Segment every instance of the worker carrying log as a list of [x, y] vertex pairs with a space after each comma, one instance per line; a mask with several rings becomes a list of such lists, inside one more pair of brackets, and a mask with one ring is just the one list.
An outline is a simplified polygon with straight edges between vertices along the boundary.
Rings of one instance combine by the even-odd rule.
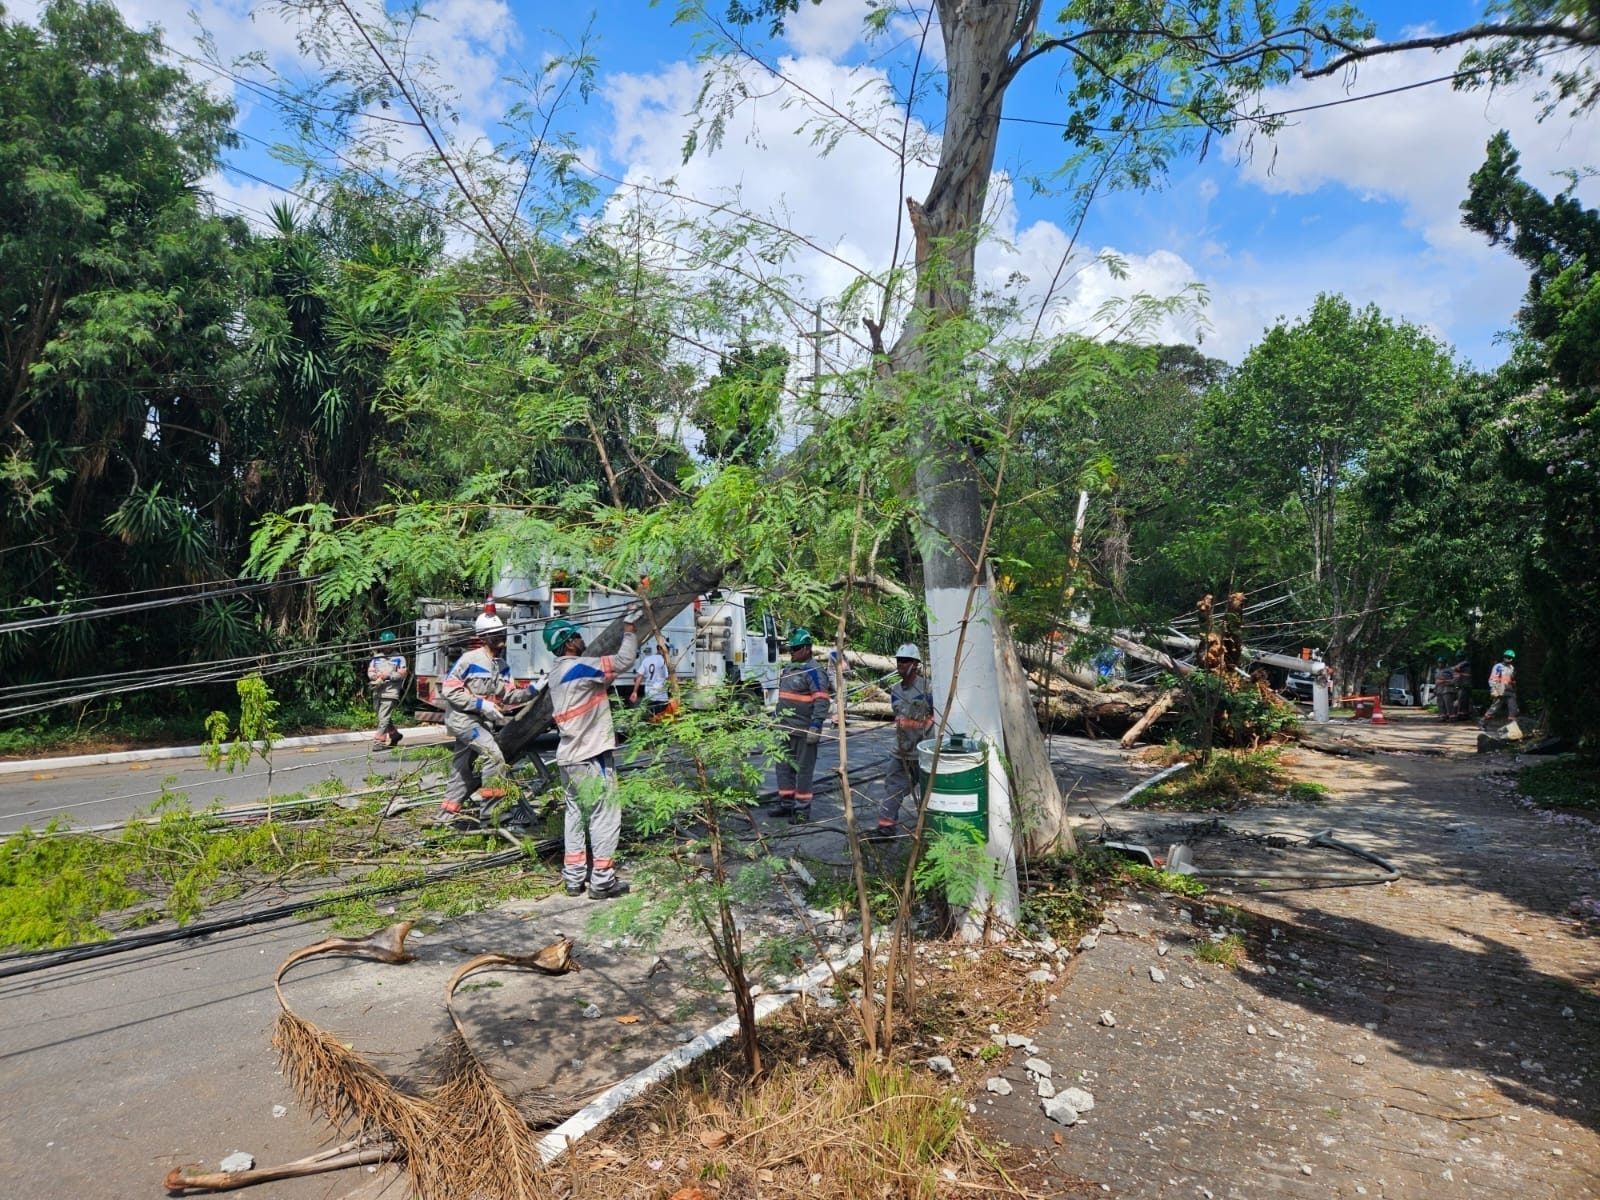
[[445, 678], [440, 692], [446, 707], [445, 726], [455, 740], [445, 795], [435, 824], [471, 827], [476, 820], [463, 810], [464, 802], [476, 792], [483, 810], [491, 806], [493, 798], [479, 790], [483, 782], [481, 766], [486, 765], [493, 782], [502, 783], [508, 764], [494, 734], [509, 721], [505, 708], [526, 702], [530, 690], [516, 687], [505, 658], [508, 631], [490, 599], [475, 622], [476, 643], [458, 658]]
[[637, 655], [636, 622], [644, 616], [641, 607], [633, 604], [623, 616], [623, 639], [615, 655], [585, 656], [585, 642], [577, 625], [562, 618], [548, 621], [543, 634], [547, 648], [558, 658], [550, 673], [549, 687], [554, 722], [561, 733], [556, 758], [565, 789], [563, 881], [568, 896], [580, 896], [586, 889], [591, 900], [606, 900], [628, 893], [629, 885], [616, 879], [614, 859], [621, 832], [621, 811], [618, 799], [614, 755], [616, 740], [609, 702], [613, 680], [631, 668]]
[[895, 729], [895, 742], [876, 828], [870, 837], [883, 838], [892, 837], [898, 825], [899, 812], [905, 798], [911, 796], [914, 807], [922, 790], [922, 776], [918, 755], [918, 744], [932, 736], [935, 721], [932, 699], [921, 673], [922, 657], [916, 644], [904, 643], [895, 651], [895, 659], [898, 678], [889, 690]]

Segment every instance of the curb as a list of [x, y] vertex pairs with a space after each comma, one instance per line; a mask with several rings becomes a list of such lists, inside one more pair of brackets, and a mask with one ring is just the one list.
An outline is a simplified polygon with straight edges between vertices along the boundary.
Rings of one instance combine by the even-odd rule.
[[[0, 762], [0, 776], [46, 771], [159, 760], [203, 757], [204, 745], [180, 746], [86, 755]], [[352, 731], [345, 733], [327, 734], [285, 738], [275, 743], [274, 750], [342, 744], [373, 739], [371, 731]], [[407, 737], [443, 727], [434, 725], [406, 727], [400, 731]]]

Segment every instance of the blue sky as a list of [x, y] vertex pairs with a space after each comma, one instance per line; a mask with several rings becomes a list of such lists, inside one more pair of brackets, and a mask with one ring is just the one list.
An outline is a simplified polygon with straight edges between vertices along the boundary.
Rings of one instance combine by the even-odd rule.
[[[1527, 276], [1510, 257], [1460, 228], [1456, 208], [1491, 133], [1511, 128], [1529, 180], [1554, 189], [1551, 172], [1600, 160], [1590, 122], [1534, 121], [1533, 87], [1506, 94], [1456, 93], [1442, 85], [1305, 114], [1270, 145], [1242, 158], [1234, 146], [1215, 146], [1204, 162], [1182, 162], [1159, 192], [1104, 197], [1094, 205], [1049, 317], [1053, 328], [1092, 330], [1101, 303], [1137, 290], [1166, 295], [1198, 284], [1210, 296], [1204, 328], [1174, 320], [1154, 331], [1164, 339], [1202, 337], [1205, 351], [1235, 362], [1271, 322], [1304, 314], [1319, 291], [1336, 292], [1425, 326], [1479, 366], [1504, 358], [1494, 334], [1510, 325]], [[773, 214], [830, 252], [803, 252], [789, 265], [803, 291], [826, 297], [848, 285], [853, 266], [880, 271], [887, 262], [901, 201], [897, 162], [882, 147], [849, 135], [824, 159], [796, 129], [807, 91], [842, 106], [869, 101], [885, 67], [905, 75], [911, 41], [889, 55], [858, 40], [866, 0], [825, 0], [793, 21], [786, 41], [768, 48], [785, 77], [738, 111], [723, 149], [681, 166], [679, 152], [699, 74], [690, 30], [672, 23], [672, 5], [615, 0], [597, 8], [516, 0], [428, 0], [427, 42], [460, 94], [463, 135], [489, 130], [516, 94], [502, 76], [577, 38], [591, 18], [601, 75], [594, 98], [569, 121], [591, 164], [633, 182], [675, 177], [679, 191], [709, 202], [736, 199], [748, 211]], [[992, 195], [998, 241], [979, 257], [985, 281], [1036, 298], [1057, 271], [1071, 223], [1062, 201], [1010, 186], [1010, 178], [1047, 170], [1062, 158], [1058, 134], [1047, 128], [1011, 122], [1005, 128]], [[291, 70], [298, 55], [293, 28], [264, 7], [251, 18], [249, 0], [198, 0], [197, 13], [225, 57], [256, 50]], [[1336, 79], [1284, 88], [1283, 107], [1314, 104], [1448, 74], [1458, 57], [1450, 52], [1369, 62], [1352, 90]], [[1368, 8], [1385, 41], [1425, 28], [1450, 29], [1479, 19], [1474, 4], [1394, 0]], [[1007, 100], [1008, 116], [1059, 118], [1053, 62], [1045, 58], [1024, 71]], [[169, 0], [119, 0], [132, 24], [162, 23], [176, 48], [192, 51], [192, 25]], [[234, 172], [212, 182], [223, 202], [259, 212], [282, 193]], [[251, 142], [229, 155], [234, 164], [274, 182], [292, 184], [294, 175]], [[271, 141], [275, 118], [246, 92], [237, 92], [245, 131]], [[1121, 256], [1129, 276], [1119, 281], [1095, 261], [1104, 252]], [[912, 169], [903, 192], [920, 195], [929, 173]], [[27, 15], [35, 5], [12, 1], [12, 14]]]

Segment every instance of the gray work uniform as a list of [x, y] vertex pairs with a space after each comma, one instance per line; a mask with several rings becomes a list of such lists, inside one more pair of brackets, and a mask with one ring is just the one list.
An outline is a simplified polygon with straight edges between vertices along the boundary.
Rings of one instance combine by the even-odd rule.
[[554, 722], [561, 733], [556, 758], [565, 789], [563, 880], [570, 890], [587, 884], [593, 890], [606, 890], [615, 880], [615, 856], [621, 829], [621, 810], [616, 795], [614, 752], [616, 742], [609, 701], [613, 680], [632, 666], [637, 654], [637, 635], [628, 631], [615, 655], [592, 657], [559, 657], [552, 669], [549, 684]]
[[791, 663], [779, 678], [779, 696], [775, 714], [780, 724], [788, 733], [786, 744], [780, 751], [775, 767], [779, 805], [808, 812], [813, 796], [813, 779], [818, 745], [811, 735], [820, 733], [829, 713], [831, 698], [824, 672], [813, 658], [800, 663]]
[[905, 798], [911, 797], [914, 805], [918, 802], [922, 785], [922, 776], [917, 749], [918, 744], [930, 737], [935, 723], [931, 696], [920, 673], [908, 685], [898, 680], [889, 688], [895, 727], [895, 746], [887, 776], [884, 797], [878, 813], [878, 827], [884, 829], [892, 828], [897, 824], [899, 811]]

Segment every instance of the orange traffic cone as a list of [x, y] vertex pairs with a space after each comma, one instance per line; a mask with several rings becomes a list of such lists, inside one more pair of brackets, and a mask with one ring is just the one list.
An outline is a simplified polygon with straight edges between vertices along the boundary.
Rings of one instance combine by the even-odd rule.
[[1381, 694], [1373, 696], [1373, 711], [1370, 720], [1370, 724], [1377, 725], [1388, 724], [1382, 709]]

